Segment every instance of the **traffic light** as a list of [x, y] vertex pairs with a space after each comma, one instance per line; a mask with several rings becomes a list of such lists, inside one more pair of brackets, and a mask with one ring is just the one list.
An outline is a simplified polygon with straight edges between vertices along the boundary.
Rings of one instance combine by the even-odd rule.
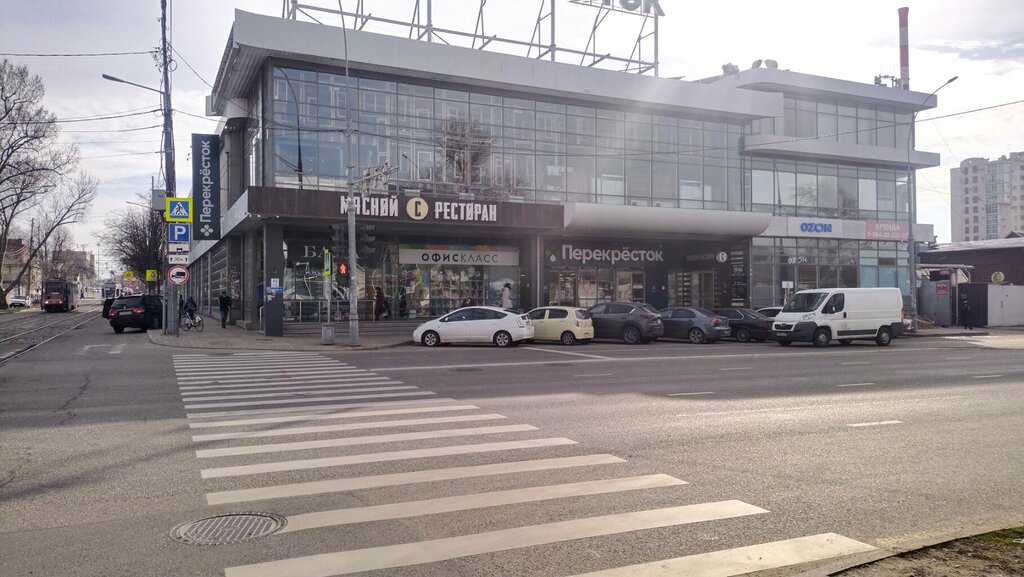
[[348, 234], [347, 223], [341, 223], [333, 223], [329, 225], [331, 232], [331, 252], [334, 257], [334, 261], [348, 260]]
[[356, 242], [357, 250], [356, 254], [361, 258], [371, 258], [375, 250], [374, 245], [377, 237], [373, 234], [376, 226], [367, 224], [357, 225], [357, 229]]
[[349, 277], [349, 267], [348, 263], [344, 261], [337, 264], [337, 273], [338, 281], [347, 281]]

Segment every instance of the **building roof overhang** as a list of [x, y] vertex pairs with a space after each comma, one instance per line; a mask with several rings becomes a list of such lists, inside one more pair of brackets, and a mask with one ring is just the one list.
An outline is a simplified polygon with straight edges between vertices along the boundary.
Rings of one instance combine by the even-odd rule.
[[767, 230], [773, 218], [769, 213], [717, 210], [611, 205], [583, 203], [565, 204], [564, 220], [564, 231], [570, 233], [600, 233], [606, 235], [628, 234], [633, 235], [666, 235], [726, 237], [750, 237], [759, 235]]

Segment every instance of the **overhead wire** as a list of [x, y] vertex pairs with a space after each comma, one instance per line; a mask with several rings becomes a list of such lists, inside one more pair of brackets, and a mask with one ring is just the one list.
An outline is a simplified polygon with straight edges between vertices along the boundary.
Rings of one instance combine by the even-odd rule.
[[112, 52], [82, 53], [0, 53], [0, 56], [23, 57], [90, 57], [113, 56], [143, 55], [157, 53], [156, 49], [146, 51]]

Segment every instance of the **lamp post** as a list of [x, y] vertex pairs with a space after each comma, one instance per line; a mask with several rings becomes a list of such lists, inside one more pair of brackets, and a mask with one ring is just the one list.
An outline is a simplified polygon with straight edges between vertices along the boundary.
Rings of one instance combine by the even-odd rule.
[[349, 289], [349, 345], [354, 347], [359, 345], [358, 292], [358, 274], [356, 248], [356, 221], [355, 217], [356, 201], [353, 188], [354, 184], [353, 178], [354, 162], [352, 155], [352, 122], [350, 84], [347, 33], [347, 24], [344, 18], [344, 12], [342, 9], [343, 47], [346, 99], [346, 127], [345, 131], [346, 161], [346, 189], [348, 194], [346, 211], [347, 215], [348, 232], [350, 284]]
[[[106, 74], [102, 74], [102, 78], [115, 82], [122, 83], [158, 93], [162, 96], [163, 124], [163, 150], [164, 156], [166, 197], [176, 197], [176, 189], [174, 165], [174, 145], [170, 95], [168, 91], [157, 89], [125, 80]], [[170, 309], [177, 304], [177, 288], [165, 278], [164, 283], [164, 291], [167, 301], [167, 305], [163, 307], [163, 334], [178, 336], [178, 316], [171, 313]], [[165, 50], [164, 86], [168, 86], [168, 71]], [[165, 259], [165, 271], [170, 267], [169, 259]]]
[[[915, 144], [916, 126], [916, 116], [920, 110], [915, 110], [912, 114], [907, 149], [908, 199], [908, 268], [910, 298], [911, 332], [916, 334], [918, 330], [917, 290], [917, 252], [913, 229], [916, 219], [916, 175], [911, 166], [911, 152]], [[929, 99], [944, 87], [957, 80], [959, 76], [954, 76], [934, 90], [922, 101], [921, 106], [925, 105]]]

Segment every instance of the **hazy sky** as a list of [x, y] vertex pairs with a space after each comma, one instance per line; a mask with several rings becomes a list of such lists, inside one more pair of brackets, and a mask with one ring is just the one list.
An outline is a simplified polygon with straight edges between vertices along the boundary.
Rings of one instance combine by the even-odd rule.
[[[940, 91], [939, 108], [918, 114], [917, 149], [941, 153], [942, 166], [919, 172], [919, 221], [933, 224], [941, 242], [950, 240], [949, 169], [968, 157], [994, 158], [1024, 148], [1024, 103], [975, 112], [970, 111], [1024, 99], [1024, 0], [865, 0], [855, 3], [795, 0], [782, 2], [659, 0], [666, 14], [660, 21], [661, 76], [699, 79], [721, 73], [721, 65], [731, 61], [745, 69], [756, 59], [775, 59], [783, 69], [869, 83], [876, 74], [899, 75], [897, 7], [909, 6], [911, 87], [926, 94], [956, 74], [960, 80]], [[62, 118], [129, 113], [160, 108], [159, 94], [101, 79], [103, 72], [158, 89], [160, 75], [150, 55], [87, 57], [33, 57], [8, 54], [126, 52], [151, 50], [159, 45], [159, 0], [0, 0], [0, 54], [42, 76], [47, 90], [44, 104]], [[213, 131], [217, 122], [200, 118], [225, 47], [235, 8], [279, 17], [282, 0], [169, 0], [176, 65], [172, 82], [179, 196], [190, 191], [190, 133]], [[162, 124], [159, 114], [148, 113], [109, 120], [63, 124], [63, 139], [80, 143], [82, 167], [101, 179], [100, 195], [87, 222], [75, 230], [75, 242], [94, 247], [105, 214], [121, 208], [138, 193], [147, 193], [159, 169], [160, 128], [118, 133], [114, 131]], [[490, 0], [485, 9], [486, 33], [530, 37], [541, 0]], [[558, 45], [583, 48], [595, 10], [561, 1], [557, 4]], [[478, 0], [434, 0], [435, 25], [471, 31], [476, 23]], [[366, 0], [367, 9], [377, 15], [407, 19], [412, 14], [413, 0]], [[602, 51], [612, 50], [616, 39], [609, 32], [600, 37]], [[304, 4], [337, 8], [336, 0], [304, 0]], [[631, 44], [635, 35], [627, 30], [621, 41]], [[355, 10], [356, 0], [344, 0], [346, 10]], [[385, 31], [371, 24], [366, 30]]]

